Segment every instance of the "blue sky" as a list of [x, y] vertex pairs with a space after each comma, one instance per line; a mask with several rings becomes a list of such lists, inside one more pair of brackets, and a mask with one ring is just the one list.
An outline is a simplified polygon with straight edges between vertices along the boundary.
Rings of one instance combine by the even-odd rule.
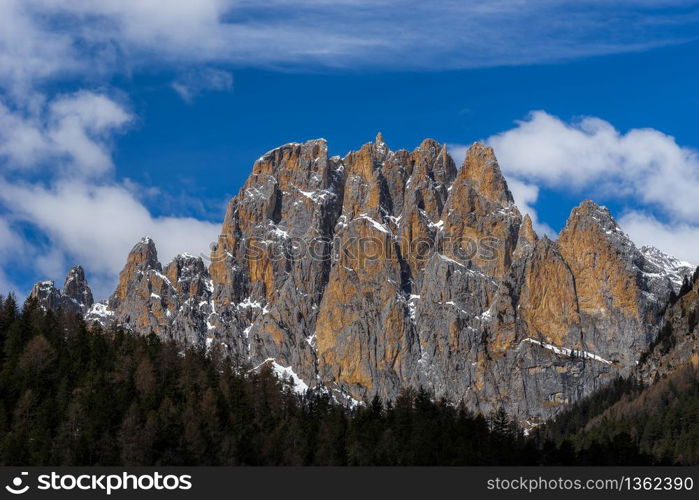
[[216, 235], [227, 200], [239, 190], [257, 156], [280, 144], [325, 136], [332, 153], [341, 155], [371, 140], [379, 129], [392, 149], [416, 147], [427, 136], [448, 144], [459, 164], [464, 146], [481, 139], [494, 146], [520, 207], [535, 216], [539, 232], [559, 232], [572, 207], [589, 197], [606, 204], [638, 244], [649, 243], [699, 264], [699, 204], [693, 196], [699, 186], [699, 1], [665, 0], [569, 2], [502, 0], [487, 2], [452, 2], [274, 1], [261, 8], [254, 2], [217, 0], [165, 2], [50, 0], [0, 0], [0, 106], [0, 291], [15, 290], [24, 295], [37, 279], [61, 280], [70, 264], [83, 263], [100, 299], [110, 292], [130, 246], [145, 232], [153, 236], [165, 261], [179, 251], [202, 252]]

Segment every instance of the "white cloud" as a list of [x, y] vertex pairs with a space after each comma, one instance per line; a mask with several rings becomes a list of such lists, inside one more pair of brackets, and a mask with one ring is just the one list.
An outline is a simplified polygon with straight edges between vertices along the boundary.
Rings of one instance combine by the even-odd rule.
[[59, 96], [49, 103], [32, 110], [19, 108], [12, 109], [0, 100], [0, 158], [3, 170], [41, 166], [50, 161], [54, 167], [61, 166], [64, 172], [69, 171], [74, 174], [95, 176], [105, 173], [113, 167], [109, 147], [111, 135], [119, 130], [131, 120], [131, 115], [123, 107], [106, 96], [90, 92], [83, 91], [72, 94]]
[[100, 291], [105, 293], [113, 289], [115, 277], [124, 265], [129, 251], [142, 236], [151, 236], [156, 243], [161, 261], [167, 263], [177, 254], [185, 251], [193, 254], [208, 253], [208, 246], [217, 236], [221, 225], [189, 218], [167, 217], [155, 217], [124, 187], [116, 184], [100, 185], [87, 184], [81, 181], [72, 180], [58, 182], [49, 188], [33, 185], [0, 183], [0, 201], [12, 209], [15, 220], [26, 223], [39, 229], [51, 242], [47, 254], [37, 249], [35, 264], [39, 270], [57, 280], [65, 273], [68, 261], [81, 264], [100, 279], [109, 282], [109, 288]]
[[633, 240], [642, 244], [649, 243], [683, 260], [696, 264], [699, 263], [699, 226], [685, 223], [663, 223], [650, 214], [637, 211], [630, 211], [622, 216], [619, 221], [620, 226]]
[[599, 118], [587, 117], [573, 123], [567, 123], [542, 111], [537, 111], [530, 114], [527, 120], [519, 122], [515, 128], [489, 138], [488, 142], [495, 150], [503, 170], [512, 176], [533, 181], [552, 188], [578, 191], [591, 190], [600, 196], [611, 196], [621, 199], [627, 198], [656, 207], [671, 217], [688, 221], [699, 217], [699, 205], [696, 201], [696, 194], [699, 190], [699, 154], [696, 150], [679, 146], [674, 138], [654, 129], [633, 129], [624, 134], [615, 129], [611, 124]]
[[[611, 124], [599, 118], [588, 117], [569, 123], [542, 111], [535, 111], [511, 129], [486, 139], [494, 149], [501, 167], [513, 191], [519, 191], [518, 200], [525, 205], [524, 211], [531, 211], [539, 193], [532, 188], [537, 186], [600, 200], [613, 200], [630, 208], [620, 221], [623, 228], [640, 244], [650, 244], [693, 262], [699, 262], [699, 200], [699, 154], [696, 150], [678, 145], [674, 138], [655, 129], [633, 129], [623, 134]], [[529, 186], [524, 191], [520, 185]]]
[[[131, 114], [121, 104], [102, 94], [82, 91], [72, 94], [60, 95], [52, 100], [37, 98], [33, 109], [10, 107], [0, 103], [0, 243], [0, 285], [17, 290], [5, 271], [12, 266], [24, 268], [39, 279], [53, 279], [60, 282], [69, 266], [78, 263], [86, 267], [98, 296], [105, 296], [113, 289], [117, 275], [124, 263], [129, 250], [142, 236], [149, 235], [156, 241], [162, 259], [166, 262], [178, 253], [185, 251], [196, 254], [208, 252], [208, 245], [217, 235], [219, 224], [187, 217], [154, 217], [139, 198], [139, 187], [128, 181], [121, 183], [115, 182], [111, 151], [112, 136], [132, 120]], [[38, 238], [25, 238], [14, 228], [26, 227], [39, 234]]]
[[173, 89], [185, 102], [191, 103], [195, 97], [208, 90], [219, 91], [230, 91], [233, 86], [233, 78], [230, 72], [209, 68], [203, 68], [185, 73], [176, 79], [171, 85]]
[[264, 2], [245, 0], [107, 0], [1, 0], [0, 11], [0, 80], [10, 81], [19, 89], [33, 81], [69, 74], [96, 75], [152, 64], [166, 65], [230, 63], [247, 66], [290, 67], [462, 68], [543, 62], [642, 49], [686, 41], [699, 22], [695, 14], [686, 10], [687, 0], [649, 0], [644, 2], [584, 0], [573, 3], [550, 0], [527, 3], [524, 9], [522, 0], [474, 0], [425, 2], [417, 0], [299, 0], [275, 0]]

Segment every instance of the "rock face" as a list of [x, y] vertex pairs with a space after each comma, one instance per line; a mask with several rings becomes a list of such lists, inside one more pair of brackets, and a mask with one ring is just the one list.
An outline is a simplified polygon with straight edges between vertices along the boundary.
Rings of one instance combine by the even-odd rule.
[[213, 315], [212, 284], [208, 271], [201, 258], [185, 254], [179, 255], [164, 268], [158, 260], [157, 251], [153, 240], [146, 237], [134, 246], [128, 256], [126, 265], [120, 274], [117, 288], [114, 294], [105, 301], [94, 304], [86, 314], [87, 321], [96, 321], [104, 326], [117, 324], [134, 331], [146, 334], [153, 332], [164, 338], [173, 339], [185, 345], [210, 345], [214, 337], [208, 333], [213, 327], [208, 321]]
[[638, 371], [645, 382], [651, 383], [659, 378], [665, 377], [689, 362], [699, 367], [699, 275], [695, 274], [694, 278], [688, 282], [689, 288], [672, 304], [667, 309], [663, 318], [663, 325], [658, 336], [651, 345], [647, 353], [642, 356]]
[[644, 257], [646, 266], [644, 271], [648, 280], [655, 280], [661, 285], [665, 278], [669, 278], [675, 291], [678, 292], [685, 278], [691, 276], [695, 269], [690, 263], [682, 261], [661, 251], [653, 246], [643, 246], [640, 250]]
[[164, 268], [158, 260], [154, 242], [146, 237], [131, 250], [114, 295], [89, 309], [86, 319], [174, 339], [187, 345], [216, 346], [253, 368], [269, 362], [277, 372], [292, 377], [295, 387], [328, 391], [340, 402], [351, 404], [373, 397], [394, 398], [403, 386], [423, 386], [453, 401], [465, 401], [471, 408], [487, 412], [501, 407], [530, 425], [554, 415], [562, 406], [592, 392], [616, 375], [629, 373], [658, 333], [666, 304], [689, 268], [654, 249], [637, 249], [605, 208], [587, 200], [573, 210], [557, 242], [536, 236], [530, 217], [520, 215], [491, 148], [477, 143], [470, 147], [459, 169], [442, 145], [428, 138], [413, 151], [391, 151], [379, 133], [376, 140], [343, 157], [330, 157], [323, 139], [285, 145], [261, 156], [241, 191], [229, 203], [220, 235], [212, 250], [207, 268], [202, 259], [181, 254]]
[[56, 310], [61, 309], [64, 311], [84, 315], [93, 304], [93, 296], [85, 278], [84, 271], [81, 266], [75, 266], [69, 270], [62, 289], [57, 289], [53, 281], [43, 281], [35, 284], [29, 296], [37, 300], [40, 305], [45, 309]]

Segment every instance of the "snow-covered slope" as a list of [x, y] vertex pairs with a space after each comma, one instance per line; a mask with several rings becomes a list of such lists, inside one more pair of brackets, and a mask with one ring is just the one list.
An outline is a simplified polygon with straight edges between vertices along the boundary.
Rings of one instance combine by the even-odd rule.
[[646, 274], [651, 274], [669, 278], [677, 292], [681, 286], [685, 276], [690, 276], [696, 267], [688, 262], [682, 261], [675, 257], [665, 253], [653, 246], [643, 246], [640, 250], [647, 261], [653, 267], [645, 267]]

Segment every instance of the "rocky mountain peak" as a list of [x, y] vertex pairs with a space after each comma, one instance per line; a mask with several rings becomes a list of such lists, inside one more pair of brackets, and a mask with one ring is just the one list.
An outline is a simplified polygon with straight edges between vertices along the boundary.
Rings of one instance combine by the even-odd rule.
[[146, 236], [141, 239], [132, 249], [129, 254], [127, 264], [131, 264], [136, 268], [140, 270], [156, 269], [160, 268], [157, 251], [155, 243], [151, 238]]
[[206, 266], [201, 258], [186, 254], [180, 254], [175, 257], [164, 269], [163, 273], [168, 279], [171, 285], [176, 291], [180, 295], [188, 296], [193, 295], [199, 297], [203, 296], [212, 291], [211, 281]]
[[621, 232], [620, 228], [607, 207], [598, 204], [591, 200], [585, 200], [572, 210], [565, 227], [571, 226], [575, 231], [581, 225], [594, 225], [600, 228], [609, 234]]
[[477, 142], [470, 146], [466, 153], [465, 158], [459, 173], [459, 178], [467, 182], [470, 182], [479, 194], [491, 201], [506, 205], [514, 202], [512, 195], [508, 188], [507, 184], [499, 166], [492, 148], [481, 143]]
[[140, 277], [145, 275], [152, 271], [161, 272], [162, 268], [158, 259], [156, 246], [154, 241], [149, 237], [143, 237], [132, 249], [128, 255], [126, 264], [120, 274], [116, 292], [113, 297], [117, 301], [123, 301], [129, 293], [130, 286], [134, 283], [138, 281]]
[[165, 268], [165, 273], [173, 282], [181, 279], [189, 279], [200, 275], [206, 272], [206, 267], [201, 257], [192, 256], [192, 255], [186, 253], [182, 254], [178, 254]]
[[[634, 366], [638, 355], [658, 333], [658, 320], [673, 290], [673, 285], [668, 274], [663, 272], [644, 255], [621, 229], [607, 208], [588, 200], [573, 209], [564, 229], [560, 232], [559, 245], [562, 254], [574, 274], [580, 309], [584, 317], [595, 318], [599, 328], [605, 328], [608, 336], [607, 344], [616, 343], [617, 357], [625, 367]], [[613, 328], [608, 324], [618, 317], [617, 333], [611, 334]], [[623, 349], [618, 345], [622, 341], [628, 346]]]
[[263, 155], [257, 160], [253, 169], [253, 175], [267, 174], [271, 174], [278, 169], [293, 170], [297, 168], [305, 168], [310, 171], [317, 171], [316, 165], [312, 164], [314, 160], [317, 161], [327, 156], [327, 142], [324, 138], [319, 138], [300, 143], [290, 143], [280, 146], [269, 151]]
[[52, 310], [56, 310], [60, 309], [77, 314], [85, 314], [93, 304], [93, 296], [84, 274], [82, 266], [75, 266], [69, 270], [65, 279], [63, 289], [58, 289], [55, 285], [53, 281], [43, 281], [35, 284], [29, 296], [35, 298], [43, 309]]
[[560, 234], [559, 240], [563, 246], [580, 244], [584, 241], [590, 244], [596, 250], [609, 246], [618, 254], [623, 256], [623, 260], [627, 265], [636, 264], [643, 259], [638, 250], [627, 234], [623, 232], [607, 207], [598, 204], [590, 200], [585, 200], [571, 211], [565, 226]]
[[384, 161], [391, 151], [384, 139], [384, 138], [381, 132], [378, 132], [373, 143], [369, 143], [368, 145], [371, 150], [376, 161], [379, 162]]
[[517, 243], [514, 254], [515, 259], [521, 257], [527, 250], [532, 248], [539, 239], [533, 227], [532, 221], [530, 215], [526, 214], [523, 219], [519, 230]]
[[45, 280], [36, 283], [33, 287], [29, 295], [29, 297], [37, 300], [40, 305], [46, 309], [56, 309], [61, 306], [59, 304], [60, 291], [56, 288], [53, 280]]
[[[120, 275], [118, 288], [108, 301], [93, 305], [85, 318], [178, 340], [181, 344], [220, 349], [253, 368], [267, 364], [295, 380], [295, 386], [324, 391], [349, 406], [376, 395], [392, 400], [405, 386], [423, 386], [452, 401], [464, 401], [472, 410], [489, 412], [502, 406], [519, 419], [545, 419], [620, 374], [628, 374], [655, 336], [672, 287], [668, 272], [681, 272], [682, 265], [656, 250], [638, 250], [605, 208], [587, 200], [573, 210], [557, 242], [536, 234], [530, 217], [518, 212], [491, 147], [476, 142], [469, 148], [459, 171], [443, 144], [427, 138], [414, 150], [390, 151], [381, 134], [344, 158], [328, 157], [328, 144], [322, 139], [287, 144], [266, 153], [255, 162], [251, 175], [228, 205], [221, 233], [208, 266], [199, 258], [182, 253], [162, 268], [153, 240], [143, 239], [133, 248]], [[49, 282], [37, 285], [36, 295], [56, 297], [55, 286]], [[82, 271], [75, 269], [66, 289], [81, 281]]]
[[144, 238], [134, 246], [120, 275], [117, 290], [108, 300], [94, 304], [85, 317], [89, 323], [96, 322], [103, 326], [116, 325], [141, 333], [154, 332], [162, 337], [175, 339], [186, 345], [205, 345], [210, 331], [214, 329], [212, 322], [216, 321], [212, 299], [213, 284], [206, 266], [201, 258], [186, 254], [177, 255], [164, 269], [158, 259], [155, 244], [150, 238]]
[[607, 208], [587, 200], [572, 210], [566, 224], [559, 237], [559, 245], [563, 256], [573, 271], [580, 294], [581, 310], [601, 315], [608, 314], [611, 308], [621, 308], [626, 315], [639, 318], [637, 277], [633, 262], [638, 253], [633, 244], [620, 229]]
[[666, 277], [672, 282], [675, 292], [679, 291], [685, 278], [691, 276], [695, 270], [695, 266], [688, 262], [676, 258], [660, 250], [653, 246], [642, 246], [640, 250], [648, 263], [645, 270], [650, 275], [655, 274], [661, 277]]
[[71, 283], [75, 282], [76, 283], [81, 283], [85, 282], [85, 275], [84, 270], [81, 265], [77, 265], [71, 268], [70, 268], [68, 272], [64, 281], [64, 289]]
[[91, 307], [94, 302], [92, 292], [88, 285], [83, 268], [79, 265], [71, 268], [68, 273], [64, 281], [62, 292], [63, 295], [80, 305], [82, 312], [84, 312]]
[[435, 154], [436, 152], [440, 152], [446, 147], [434, 139], [430, 138], [425, 138], [419, 145], [417, 149], [419, 151], [426, 151], [432, 153], [430, 154]]
[[523, 219], [522, 224], [520, 228], [520, 232], [519, 236], [529, 242], [532, 243], [538, 240], [538, 236], [533, 227], [532, 221], [530, 215], [526, 214]]

